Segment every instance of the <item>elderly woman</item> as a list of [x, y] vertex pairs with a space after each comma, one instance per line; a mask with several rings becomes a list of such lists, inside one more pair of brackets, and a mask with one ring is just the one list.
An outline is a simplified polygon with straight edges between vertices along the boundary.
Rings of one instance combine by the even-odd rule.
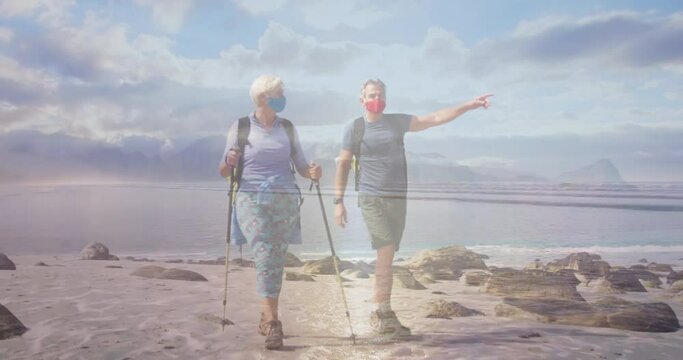
[[219, 165], [219, 171], [222, 177], [236, 176], [239, 186], [235, 202], [233, 227], [236, 237], [243, 235], [249, 244], [255, 259], [257, 279], [257, 291], [261, 299], [262, 314], [258, 329], [260, 334], [266, 336], [265, 345], [267, 349], [277, 349], [283, 346], [283, 334], [282, 325], [278, 318], [278, 301], [282, 284], [284, 263], [288, 245], [301, 242], [299, 219], [300, 193], [295, 183], [294, 168], [303, 177], [318, 180], [323, 172], [318, 165], [308, 165], [293, 125], [289, 121], [278, 116], [284, 109], [286, 102], [283, 83], [279, 78], [272, 76], [261, 76], [254, 80], [250, 90], [250, 95], [256, 107], [255, 111], [233, 124], [228, 133], [224, 156]]

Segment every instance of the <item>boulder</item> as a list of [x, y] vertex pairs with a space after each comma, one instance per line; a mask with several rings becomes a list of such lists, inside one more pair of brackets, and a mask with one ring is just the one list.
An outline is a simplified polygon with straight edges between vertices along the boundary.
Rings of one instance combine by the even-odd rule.
[[[254, 261], [241, 258], [238, 258], [230, 260], [230, 265], [231, 265], [250, 268], [255, 268], [255, 263]], [[218, 264], [223, 265], [225, 265], [225, 261], [223, 256], [223, 258], [219, 260], [215, 260]]]
[[343, 271], [342, 270], [341, 275], [351, 279], [352, 278], [365, 279], [369, 278], [369, 274], [366, 272], [362, 270], [356, 269], [347, 269]]
[[39, 262], [38, 262], [34, 265], [37, 266], [50, 266], [45, 263], [41, 261]]
[[667, 284], [672, 284], [676, 282], [676, 281], [683, 280], [683, 271], [677, 271], [679, 272], [673, 271], [667, 275]]
[[584, 282], [588, 283], [592, 280], [605, 276], [610, 270], [610, 265], [606, 262], [601, 260], [600, 256], [596, 254], [590, 254], [586, 252], [582, 252], [578, 253], [573, 253], [562, 259], [556, 260], [547, 264], [545, 268], [548, 271], [556, 272], [562, 270], [574, 270]]
[[98, 242], [90, 242], [80, 252], [82, 260], [120, 260], [115, 255], [111, 255], [108, 248], [104, 245]]
[[602, 327], [645, 332], [674, 332], [681, 328], [676, 315], [666, 303], [644, 303], [630, 302], [614, 297], [608, 297], [591, 304], [585, 302], [562, 299], [532, 299], [504, 298], [502, 303], [495, 307], [496, 315], [537, 321], [547, 323], [596, 327]]
[[304, 265], [304, 262], [303, 262], [297, 257], [293, 254], [289, 252], [286, 252], [286, 257], [284, 267], [300, 267]]
[[485, 314], [476, 310], [468, 308], [456, 302], [451, 302], [441, 299], [428, 303], [426, 306], [426, 318], [437, 318], [450, 319], [453, 317], [485, 316]]
[[584, 301], [583, 297], [577, 292], [576, 287], [577, 282], [576, 278], [571, 278], [564, 274], [560, 274], [546, 271], [534, 270], [527, 270], [521, 271], [508, 268], [500, 268], [492, 271], [492, 275], [486, 283], [484, 287], [485, 292], [493, 295], [523, 298], [536, 298], [565, 299], [579, 301]]
[[[336, 274], [334, 266], [334, 262], [332, 256], [330, 256], [319, 260], [309, 261], [304, 264], [302, 271], [303, 273], [311, 275], [331, 275]], [[354, 264], [348, 261], [339, 260], [338, 256], [337, 261], [339, 268], [339, 272], [349, 269], [354, 268]]]
[[374, 274], [375, 270], [375, 266], [367, 263], [361, 260], [360, 260], [353, 263], [354, 267], [355, 268], [364, 271], [369, 274]]
[[198, 273], [192, 271], [181, 269], [173, 268], [169, 268], [171, 269], [166, 269], [159, 274], [157, 278], [159, 279], [172, 280], [195, 281], [208, 281], [204, 276]]
[[137, 269], [131, 273], [131, 275], [143, 277], [148, 278], [157, 278], [165, 269], [165, 268], [158, 266], [150, 265], [152, 266], [143, 266]]
[[646, 270], [635, 270], [631, 269], [630, 272], [634, 274], [635, 277], [643, 283], [648, 283], [646, 284], [650, 285], [645, 287], [659, 288], [663, 283], [658, 275]]
[[633, 270], [647, 270], [647, 266], [639, 264], [635, 265], [633, 265], [628, 268], [628, 269]]
[[554, 323], [568, 325], [572, 325], [594, 327], [607, 327], [606, 319], [595, 316], [595, 310], [590, 304], [584, 301], [579, 301], [567, 299], [531, 299], [504, 297], [502, 303], [495, 306], [495, 310], [496, 316], [503, 317], [509, 317], [518, 319], [535, 321], [545, 323]]
[[302, 281], [311, 282], [315, 281], [312, 275], [302, 274], [294, 272], [286, 271], [285, 274], [285, 280], [288, 281]]
[[642, 258], [638, 260], [639, 263], [643, 263], [646, 264], [650, 262], [645, 258]]
[[484, 285], [491, 275], [491, 273], [487, 271], [477, 270], [469, 270], [464, 273], [465, 284], [469, 286], [480, 286]]
[[465, 269], [477, 269], [486, 270], [487, 268], [480, 255], [467, 249], [462, 246], [455, 245], [434, 250], [425, 250], [420, 252], [404, 263], [404, 266], [412, 270], [419, 270], [433, 272], [445, 272], [454, 275], [458, 274]]
[[15, 265], [5, 254], [1, 253], [0, 254], [0, 270], [16, 270], [16, 266]]
[[601, 285], [602, 289], [611, 293], [622, 293], [627, 291], [636, 292], [648, 292], [640, 282], [638, 278], [632, 270], [618, 270], [608, 273]]
[[662, 264], [654, 263], [654, 262], [647, 265], [647, 269], [651, 271], [660, 272], [664, 272], [669, 273], [673, 271], [671, 265], [666, 264]]
[[199, 281], [208, 281], [205, 277], [198, 273], [192, 271], [174, 268], [167, 269], [159, 266], [143, 266], [132, 272], [131, 275], [149, 278], [169, 280]]
[[22, 335], [28, 330], [10, 311], [1, 304], [0, 305], [0, 340], [3, 340]]
[[605, 314], [609, 327], [617, 329], [646, 332], [674, 332], [681, 328], [676, 315], [670, 306], [665, 303], [660, 302], [654, 303], [645, 303], [631, 302], [615, 297], [606, 297], [592, 304], [598, 309], [598, 313]]
[[673, 293], [678, 293], [682, 291], [683, 291], [683, 280], [679, 280], [670, 285], [669, 291]]
[[414, 278], [410, 270], [404, 267], [394, 266], [393, 269], [393, 274], [394, 286], [397, 286], [403, 288], [415, 290], [423, 290], [427, 288]]

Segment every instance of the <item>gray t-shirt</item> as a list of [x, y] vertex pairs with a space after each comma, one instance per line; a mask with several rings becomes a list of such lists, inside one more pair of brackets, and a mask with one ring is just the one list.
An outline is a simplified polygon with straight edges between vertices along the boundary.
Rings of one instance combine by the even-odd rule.
[[[406, 174], [405, 151], [403, 145], [403, 138], [410, 125], [412, 115], [402, 114], [383, 114], [382, 118], [373, 122], [365, 121], [365, 128], [360, 151], [360, 174], [359, 193], [384, 196], [405, 196], [407, 186]], [[354, 120], [346, 126], [342, 143], [343, 150], [353, 151], [353, 134]]]

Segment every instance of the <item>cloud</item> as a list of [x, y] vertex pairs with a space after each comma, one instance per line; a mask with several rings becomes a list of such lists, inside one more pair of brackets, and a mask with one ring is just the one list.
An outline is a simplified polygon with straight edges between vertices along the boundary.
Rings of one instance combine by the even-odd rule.
[[290, 1], [286, 0], [263, 0], [259, 1], [247, 0], [233, 0], [237, 7], [253, 15], [261, 15], [279, 10], [286, 5]]
[[0, 27], [0, 42], [4, 43], [8, 43], [12, 41], [14, 37], [14, 31], [10, 28], [4, 27]]
[[0, 17], [12, 18], [15, 17], [29, 17], [34, 18], [40, 23], [52, 26], [56, 26], [64, 24], [68, 20], [69, 14], [69, 9], [75, 5], [75, 0], [62, 0], [58, 1], [46, 0], [0, 0]]
[[239, 66], [241, 68], [280, 70], [284, 69], [288, 70], [297, 69], [296, 73], [314, 75], [339, 73], [356, 56], [361, 52], [358, 45], [349, 42], [321, 43], [314, 38], [300, 34], [280, 24], [271, 22], [258, 41], [258, 49], [251, 50], [239, 45], [221, 52], [220, 56], [222, 61], [226, 64]]
[[371, 2], [356, 0], [337, 1], [333, 0], [271, 0], [263, 1], [233, 0], [237, 7], [254, 16], [270, 15], [285, 12], [290, 16], [300, 16], [305, 24], [317, 30], [330, 31], [342, 27], [357, 29], [363, 29], [389, 18], [395, 13], [405, 8], [412, 1], [388, 2]]
[[683, 21], [676, 14], [660, 17], [644, 13], [628, 12], [612, 12], [581, 18], [559, 17], [542, 18], [534, 21], [522, 22], [511, 36], [485, 42], [477, 50], [473, 62], [489, 58], [517, 61], [527, 61], [548, 66], [564, 66], [569, 63], [584, 61], [636, 68], [664, 65], [683, 65], [683, 45], [675, 39], [683, 38]]
[[177, 33], [182, 29], [187, 13], [194, 7], [196, 0], [166, 0], [162, 1], [150, 0], [134, 0], [134, 3], [139, 6], [150, 7], [152, 8], [152, 21], [163, 30], [169, 33]]

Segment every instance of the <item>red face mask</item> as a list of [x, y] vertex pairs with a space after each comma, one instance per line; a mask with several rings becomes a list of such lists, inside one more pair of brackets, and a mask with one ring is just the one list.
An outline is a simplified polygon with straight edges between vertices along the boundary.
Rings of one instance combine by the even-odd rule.
[[385, 108], [386, 104], [385, 100], [378, 98], [371, 100], [364, 103], [364, 105], [367, 110], [368, 111], [372, 113], [382, 113]]

